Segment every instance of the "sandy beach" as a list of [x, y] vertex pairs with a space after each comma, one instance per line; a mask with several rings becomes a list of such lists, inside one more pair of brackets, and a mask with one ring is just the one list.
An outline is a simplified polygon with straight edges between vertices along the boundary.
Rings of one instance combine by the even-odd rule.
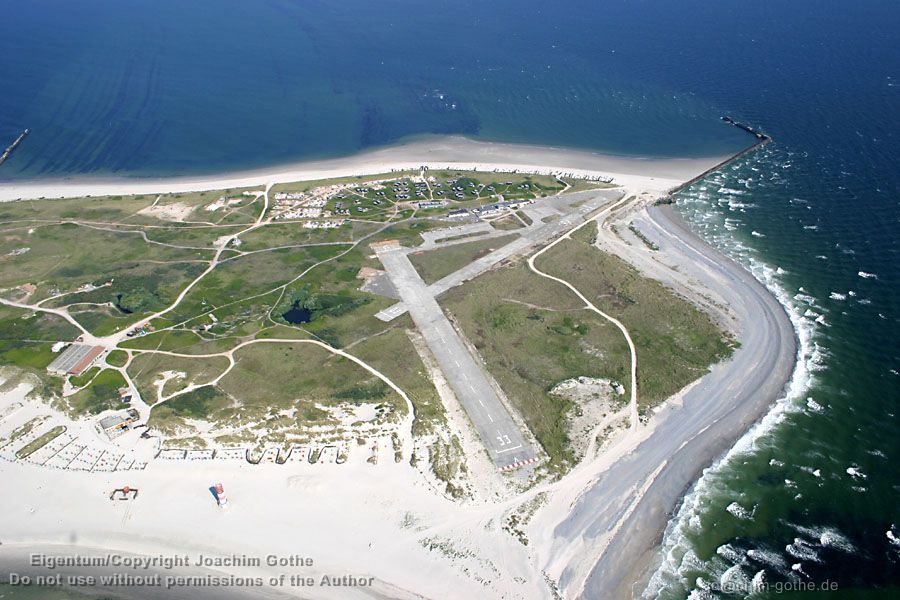
[[53, 198], [132, 194], [152, 194], [197, 191], [254, 186], [270, 183], [317, 180], [348, 175], [368, 175], [398, 170], [417, 169], [423, 165], [434, 169], [449, 168], [552, 173], [566, 173], [580, 177], [614, 177], [623, 185], [655, 190], [666, 190], [685, 181], [727, 158], [723, 156], [683, 159], [649, 159], [617, 156], [563, 148], [482, 142], [458, 136], [432, 136], [390, 147], [369, 151], [347, 157], [282, 165], [249, 171], [210, 175], [165, 178], [99, 177], [84, 176], [74, 178], [0, 182], [0, 201], [30, 198]]
[[[269, 585], [263, 595], [252, 588], [135, 587], [129, 594], [143, 598], [220, 597], [385, 598], [552, 598], [547, 581], [556, 581], [562, 598], [630, 598], [642, 589], [668, 518], [693, 481], [768, 409], [790, 379], [796, 352], [794, 332], [782, 306], [750, 273], [697, 238], [670, 207], [650, 208], [635, 208], [641, 230], [660, 246], [658, 254], [622, 249], [621, 257], [672, 287], [699, 290], [727, 308], [719, 316], [742, 344], [735, 354], [653, 415], [648, 424], [616, 439], [603, 453], [584, 461], [558, 482], [541, 484], [523, 493], [491, 493], [467, 502], [454, 502], [438, 493], [406, 463], [372, 465], [353, 460], [343, 465], [250, 465], [240, 461], [197, 464], [156, 460], [146, 470], [124, 474], [66, 472], [0, 461], [0, 478], [9, 494], [0, 494], [0, 582], [12, 571], [48, 575], [46, 567], [24, 565], [33, 551], [65, 556], [125, 553], [132, 555], [243, 555], [261, 558], [261, 565], [210, 567], [208, 572], [257, 578], [347, 576], [372, 579], [370, 584], [346, 586]], [[642, 159], [608, 156], [574, 150], [477, 142], [457, 137], [440, 137], [343, 158], [219, 176], [171, 179], [80, 179], [0, 184], [0, 200], [208, 190], [399, 170], [422, 166], [550, 173], [609, 178], [629, 192], [653, 198], [721, 162], [726, 156], [697, 159]], [[531, 511], [533, 517], [525, 528], [530, 542], [526, 547], [505, 529], [509, 516]], [[108, 490], [125, 485], [141, 489], [139, 502], [110, 503]], [[225, 511], [216, 506], [208, 487], [222, 481], [232, 501]], [[310, 556], [312, 566], [268, 565], [266, 557]], [[182, 573], [177, 569], [155, 568], [164, 577]], [[73, 566], [69, 571], [84, 575], [92, 570]]]
[[[553, 528], [547, 551], [548, 566], [556, 571], [567, 597], [606, 597], [629, 598], [643, 589], [658, 558], [654, 553], [675, 507], [702, 471], [724, 453], [782, 395], [794, 369], [797, 347], [795, 332], [782, 305], [749, 272], [699, 239], [670, 205], [645, 211], [639, 218], [641, 230], [659, 245], [663, 261], [672, 267], [671, 276], [700, 285], [724, 308], [723, 320], [730, 322], [740, 345], [730, 360], [716, 366], [674, 402], [670, 401], [652, 418], [648, 433], [626, 457], [601, 474], [570, 508], [570, 514]], [[636, 254], [624, 255], [640, 269], [660, 277]]]

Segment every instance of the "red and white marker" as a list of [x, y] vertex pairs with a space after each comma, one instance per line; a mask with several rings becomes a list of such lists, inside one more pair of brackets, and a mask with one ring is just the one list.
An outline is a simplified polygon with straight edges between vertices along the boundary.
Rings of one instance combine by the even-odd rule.
[[499, 468], [499, 471], [505, 472], [517, 469], [527, 465], [533, 464], [538, 461], [538, 457], [534, 457], [529, 459], [516, 462]]
[[215, 486], [216, 495], [219, 507], [225, 507], [227, 504], [227, 499], [224, 493], [224, 489], [222, 483], [217, 483]]

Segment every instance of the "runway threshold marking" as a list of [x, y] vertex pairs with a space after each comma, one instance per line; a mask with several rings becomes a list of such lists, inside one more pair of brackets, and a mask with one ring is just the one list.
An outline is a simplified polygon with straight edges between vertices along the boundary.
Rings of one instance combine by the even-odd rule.
[[515, 447], [509, 448], [508, 448], [501, 450], [497, 450], [495, 453], [500, 454], [520, 449], [523, 447], [521, 444]]

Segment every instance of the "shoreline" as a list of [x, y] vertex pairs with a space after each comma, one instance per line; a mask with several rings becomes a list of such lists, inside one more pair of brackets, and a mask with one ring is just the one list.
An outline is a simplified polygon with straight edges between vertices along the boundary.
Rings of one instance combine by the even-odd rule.
[[[717, 365], [685, 393], [680, 406], [668, 406], [657, 417], [653, 432], [633, 450], [630, 457], [605, 471], [591, 487], [584, 491], [573, 510], [558, 526], [557, 538], [575, 535], [577, 529], [591, 532], [602, 551], [598, 560], [565, 566], [561, 574], [561, 586], [573, 597], [593, 597], [602, 592], [605, 597], [632, 598], [643, 592], [662, 557], [658, 554], [666, 529], [704, 470], [717, 463], [761, 419], [784, 394], [797, 366], [798, 337], [785, 308], [755, 275], [701, 239], [669, 204], [648, 210], [647, 217], [673, 244], [679, 244], [697, 260], [712, 268], [706, 285], [717, 286], [741, 319], [741, 345], [727, 362]], [[610, 503], [617, 508], [594, 515], [590, 509]], [[717, 390], [735, 390], [726, 398], [718, 397]], [[634, 470], [648, 475], [649, 481], [634, 475]], [[718, 276], [729, 285], [714, 284]], [[653, 469], [661, 461], [666, 468]]]
[[[748, 272], [770, 298], [774, 299], [781, 308], [787, 320], [787, 327], [793, 343], [789, 368], [782, 365], [779, 376], [775, 378], [769, 394], [760, 397], [749, 411], [750, 425], [737, 429], [736, 435], [725, 443], [726, 449], [715, 456], [700, 472], [718, 465], [753, 428], [761, 422], [787, 393], [799, 365], [799, 355], [801, 344], [798, 332], [791, 321], [789, 313], [790, 308], [784, 305], [766, 286], [764, 282], [758, 280], [751, 272], [729, 258], [716, 249], [692, 229], [690, 223], [672, 205], [660, 207], [660, 212], [672, 226], [679, 229], [681, 235], [692, 238], [698, 243], [711, 248], [726, 259]], [[654, 549], [655, 559], [646, 564], [638, 580], [643, 584], [641, 589], [646, 589], [662, 558], [659, 554], [661, 544], [672, 520], [678, 517], [678, 513], [688, 496], [693, 493], [699, 480], [698, 474], [684, 490], [670, 512], [670, 517]], [[765, 144], [768, 140], [743, 152], [737, 158]], [[785, 335], [783, 328], [781, 334]], [[776, 384], [782, 382], [780, 387]]]
[[0, 202], [40, 198], [63, 198], [112, 195], [194, 192], [343, 177], [349, 173], [365, 176], [399, 170], [414, 170], [424, 165], [434, 169], [449, 168], [471, 170], [527, 171], [541, 174], [564, 173], [579, 177], [614, 177], [621, 183], [659, 191], [665, 191], [727, 159], [731, 154], [699, 158], [671, 158], [667, 159], [628, 157], [555, 147], [475, 141], [461, 136], [436, 136], [340, 158], [301, 162], [250, 170], [198, 176], [154, 177], [101, 177], [81, 176], [53, 179], [10, 181], [0, 181]]

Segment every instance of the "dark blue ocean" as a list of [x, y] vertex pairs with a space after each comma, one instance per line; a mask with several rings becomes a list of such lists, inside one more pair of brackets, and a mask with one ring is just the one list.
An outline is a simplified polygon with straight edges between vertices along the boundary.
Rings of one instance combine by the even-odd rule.
[[88, 175], [174, 175], [225, 171], [352, 153], [422, 134], [459, 133], [482, 139], [570, 146], [640, 156], [700, 156], [735, 151], [748, 143], [747, 135], [718, 121], [726, 113], [766, 130], [776, 142], [685, 191], [678, 198], [681, 209], [702, 235], [749, 267], [776, 292], [790, 310], [802, 342], [801, 359], [790, 389], [767, 419], [701, 480], [683, 504], [664, 540], [665, 558], [646, 597], [740, 598], [755, 584], [838, 586], [836, 597], [900, 597], [900, 352], [897, 293], [900, 283], [900, 6], [896, 0], [561, 1], [323, 0], [0, 1], [0, 147], [28, 126], [33, 132], [0, 170], [0, 180]]

